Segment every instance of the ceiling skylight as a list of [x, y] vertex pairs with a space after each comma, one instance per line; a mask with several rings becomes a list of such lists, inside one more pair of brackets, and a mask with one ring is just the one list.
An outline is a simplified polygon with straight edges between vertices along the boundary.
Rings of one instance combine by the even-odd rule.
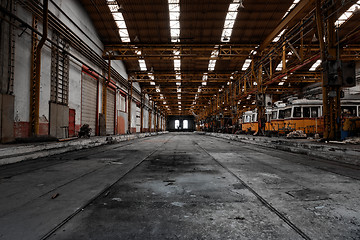
[[[236, 19], [238, 12], [239, 7], [243, 7], [242, 2], [244, 0], [233, 0], [229, 5], [228, 11], [226, 16], [222, 33], [221, 38], [221, 42], [229, 42], [232, 34], [233, 29]], [[209, 62], [208, 67], [208, 71], [214, 71], [215, 69], [216, 63], [216, 59], [210, 59]], [[212, 51], [210, 58], [217, 58], [219, 54], [219, 50], [216, 48], [220, 47], [218, 46], [219, 45], [215, 46], [215, 50]], [[205, 87], [206, 83], [204, 80], [202, 83], [203, 87], [204, 85]]]
[[180, 71], [181, 69], [181, 60], [179, 59], [174, 59], [174, 71]]
[[180, 16], [180, 6], [179, 1], [181, 0], [168, 0], [169, 8], [170, 29], [171, 42], [179, 42], [180, 40], [180, 20], [179, 22]]
[[140, 59], [137, 61], [139, 62], [140, 70], [143, 71], [147, 71], [147, 67], [145, 61], [146, 60]]
[[[283, 69], [282, 62], [283, 64], [282, 59], [279, 64], [277, 66], [275, 70], [278, 71], [282, 71]], [[288, 60], [285, 61], [288, 62]]]
[[208, 71], [214, 71], [215, 70], [216, 60], [210, 60], [209, 63], [208, 67]]
[[250, 59], [246, 59], [242, 67], [242, 71], [246, 71], [247, 69], [251, 64], [252, 60]]
[[360, 0], [359, 0], [349, 8], [346, 12], [341, 15], [335, 23], [335, 25], [339, 27], [349, 19], [357, 12], [359, 11], [360, 4]]
[[309, 70], [310, 71], [316, 71], [317, 68], [320, 64], [321, 66], [322, 61], [321, 60], [317, 60], [311, 67]]
[[279, 41], [279, 40], [284, 33], [286, 29], [283, 29], [273, 40], [273, 42], [275, 42]]
[[235, 23], [239, 8], [242, 3], [241, 2], [240, 4], [241, 0], [232, 0], [234, 1], [230, 4], [229, 5], [228, 11], [226, 16], [222, 33], [221, 38], [221, 42], [229, 42], [232, 34], [233, 28]]
[[126, 24], [122, 13], [118, 11], [119, 9], [119, 5], [118, 7], [117, 1], [107, 1], [108, 6], [118, 28], [118, 31], [122, 42], [130, 42], [130, 39]]
[[294, 0], [294, 1], [287, 11], [282, 18], [282, 19], [286, 17], [297, 4], [298, 2], [299, 4], [300, 0]]

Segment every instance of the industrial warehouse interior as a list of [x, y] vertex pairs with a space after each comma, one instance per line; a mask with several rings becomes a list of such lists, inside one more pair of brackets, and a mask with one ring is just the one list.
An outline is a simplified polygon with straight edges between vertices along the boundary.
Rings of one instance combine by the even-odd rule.
[[185, 240], [206, 239], [317, 239], [360, 239], [360, 1], [354, 0], [123, 0], [0, 0], [0, 240], [91, 239]]

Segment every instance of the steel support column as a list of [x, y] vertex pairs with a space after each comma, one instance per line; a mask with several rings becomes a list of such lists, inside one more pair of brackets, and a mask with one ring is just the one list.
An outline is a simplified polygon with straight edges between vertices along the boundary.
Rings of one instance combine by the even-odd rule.
[[[48, 0], [44, 0], [43, 7], [43, 35], [40, 41], [38, 41], [38, 35], [33, 31], [32, 38], [32, 63], [30, 91], [30, 135], [35, 136], [39, 135], [39, 117], [40, 95], [41, 59], [41, 50], [44, 45], [47, 38], [48, 28]], [[33, 28], [37, 30], [38, 19], [34, 15], [33, 20]]]
[[143, 133], [143, 118], [144, 112], [143, 114], [144, 110], [143, 112], [144, 108], [144, 95], [142, 91], [141, 92], [141, 97], [140, 112], [140, 132]]
[[133, 79], [131, 78], [130, 94], [128, 99], [128, 133], [131, 133], [131, 122], [132, 106], [132, 102], [133, 86]]
[[[341, 86], [331, 86], [324, 84], [328, 82], [323, 78], [329, 74], [323, 74], [322, 76], [323, 88], [322, 86], [323, 104], [324, 128], [324, 139], [329, 140], [336, 140], [340, 139], [340, 116], [341, 112], [340, 101], [340, 94]], [[317, 24], [318, 36], [320, 44], [321, 54], [321, 58], [323, 63], [329, 60], [337, 60], [335, 43], [336, 43], [335, 35], [335, 31], [334, 24], [336, 19], [334, 14], [328, 13], [327, 16], [331, 16], [327, 19], [325, 24], [326, 28], [324, 26], [324, 21], [323, 16], [321, 10], [321, 0], [317, 0], [316, 5], [316, 20]]]

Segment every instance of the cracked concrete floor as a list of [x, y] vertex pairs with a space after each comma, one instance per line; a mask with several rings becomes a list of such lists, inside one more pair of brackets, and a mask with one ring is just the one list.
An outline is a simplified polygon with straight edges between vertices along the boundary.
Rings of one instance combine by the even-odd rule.
[[[38, 166], [40, 160], [26, 168], [19, 164], [10, 169], [0, 169], [0, 187], [2, 194], [0, 204], [5, 203], [9, 207], [0, 208], [0, 239], [179, 239], [360, 239], [360, 211], [358, 200], [360, 193], [359, 180], [353, 178], [355, 169], [348, 170], [352, 173], [347, 176], [345, 168], [327, 163], [318, 163], [313, 167], [307, 156], [280, 151], [237, 142], [232, 142], [196, 134], [168, 134], [160, 136], [138, 140], [125, 144], [124, 143], [57, 156], [49, 162], [54, 161], [56, 165]], [[338, 173], [325, 171], [329, 167], [339, 169]], [[18, 175], [16, 169], [27, 169], [31, 170]], [[56, 192], [60, 195], [52, 199]]]

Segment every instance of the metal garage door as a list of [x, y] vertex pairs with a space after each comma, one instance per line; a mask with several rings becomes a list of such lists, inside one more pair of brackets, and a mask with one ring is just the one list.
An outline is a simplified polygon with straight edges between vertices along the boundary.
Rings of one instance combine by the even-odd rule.
[[114, 134], [115, 118], [115, 91], [111, 89], [108, 88], [107, 91], [107, 98], [106, 117], [106, 134], [110, 134], [112, 135]]
[[97, 80], [89, 75], [83, 72], [82, 75], [82, 84], [81, 105], [81, 125], [86, 124], [88, 124], [92, 130], [90, 135], [95, 135], [96, 124], [97, 110]]

